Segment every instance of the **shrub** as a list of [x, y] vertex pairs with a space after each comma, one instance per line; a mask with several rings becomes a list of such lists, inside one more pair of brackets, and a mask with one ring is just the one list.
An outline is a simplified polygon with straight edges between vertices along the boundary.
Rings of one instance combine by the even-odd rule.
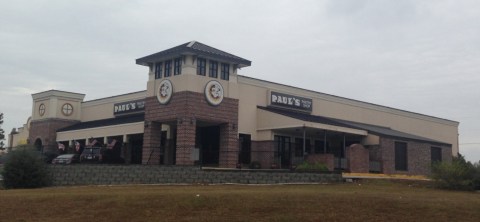
[[314, 164], [304, 161], [306, 162], [304, 162], [296, 167], [295, 169], [298, 170], [307, 170], [324, 171], [328, 171], [328, 167], [324, 164], [319, 162], [312, 163]]
[[480, 161], [474, 164], [473, 165], [474, 171], [474, 175], [473, 179], [474, 189], [476, 190], [480, 190]]
[[432, 178], [436, 187], [445, 189], [462, 190], [473, 190], [475, 187], [474, 180], [475, 168], [471, 163], [466, 161], [463, 156], [459, 155], [458, 157], [454, 157], [451, 162], [437, 162], [432, 165]]
[[42, 155], [32, 147], [20, 147], [8, 153], [4, 165], [2, 173], [3, 179], [3, 184], [5, 188], [36, 188], [41, 187], [48, 186], [50, 181], [47, 167], [43, 160]]

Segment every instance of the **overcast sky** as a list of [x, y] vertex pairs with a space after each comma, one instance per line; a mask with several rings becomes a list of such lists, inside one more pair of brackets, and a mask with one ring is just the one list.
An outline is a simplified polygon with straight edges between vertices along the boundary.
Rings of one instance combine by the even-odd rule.
[[358, 100], [448, 119], [460, 122], [460, 152], [470, 161], [480, 161], [480, 0], [424, 0], [340, 0], [284, 1], [280, 0], [262, 1], [219, 0], [215, 1], [182, 1], [84, 0], [74, 1], [0, 0], [0, 112], [4, 113], [3, 129], [8, 133], [15, 127], [21, 127], [31, 114], [32, 106], [31, 94], [52, 89], [84, 93], [89, 100], [147, 89], [147, 67], [135, 65], [135, 59], [194, 40], [251, 60], [253, 65], [238, 71], [243, 75]]

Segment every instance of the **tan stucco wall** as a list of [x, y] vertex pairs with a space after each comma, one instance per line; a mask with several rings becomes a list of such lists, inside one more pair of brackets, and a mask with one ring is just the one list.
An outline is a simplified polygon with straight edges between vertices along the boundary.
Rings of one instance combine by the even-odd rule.
[[113, 109], [114, 111], [114, 104], [117, 103], [125, 102], [142, 99], [145, 99], [146, 93], [145, 91], [138, 92], [122, 95], [95, 100], [89, 101], [82, 103], [82, 113], [81, 120], [82, 122], [98, 120], [103, 119], [113, 118], [114, 116]]
[[313, 99], [313, 108], [312, 115], [316, 115], [388, 127], [393, 129], [447, 143], [452, 144], [452, 152], [455, 156], [458, 151], [458, 122], [443, 119], [396, 109], [353, 100], [310, 91], [260, 80], [242, 76], [238, 76], [239, 94], [239, 132], [252, 132], [252, 140], [259, 139], [256, 133], [257, 121], [264, 121], [267, 115], [260, 118], [255, 110], [257, 106], [267, 106], [269, 93], [269, 90]]
[[[52, 118], [56, 118], [72, 120], [80, 120], [81, 114], [81, 109], [80, 104], [84, 97], [84, 94], [73, 93], [55, 90], [47, 91], [31, 95], [33, 99], [32, 112], [32, 121]], [[62, 106], [67, 103], [71, 104], [73, 108], [73, 111], [71, 115], [64, 115], [62, 112]], [[39, 108], [41, 104], [45, 104], [45, 113], [42, 117], [39, 112]]]
[[[168, 78], [172, 83], [174, 92], [189, 91], [203, 93], [206, 85], [209, 81], [216, 80], [221, 83], [224, 89], [224, 97], [238, 99], [238, 91], [237, 76], [236, 71], [231, 64], [230, 69], [230, 76], [229, 81], [224, 80], [220, 79], [220, 67], [219, 65], [218, 78], [214, 78], [208, 77], [208, 72], [209, 64], [208, 59], [206, 67], [207, 72], [206, 76], [201, 76], [196, 74], [197, 60], [194, 61], [192, 56], [185, 56], [185, 61], [182, 65], [182, 74], [174, 76], [173, 74]], [[149, 70], [149, 80], [147, 84], [147, 97], [155, 96], [161, 81], [167, 78], [165, 78], [155, 79], [154, 75], [153, 70]]]

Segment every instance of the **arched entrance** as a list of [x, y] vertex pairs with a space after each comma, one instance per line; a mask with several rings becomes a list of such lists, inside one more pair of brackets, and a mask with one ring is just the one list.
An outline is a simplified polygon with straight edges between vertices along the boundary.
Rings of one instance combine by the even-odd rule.
[[37, 138], [35, 141], [34, 145], [35, 147], [38, 151], [42, 151], [43, 149], [43, 147], [42, 142], [40, 138]]

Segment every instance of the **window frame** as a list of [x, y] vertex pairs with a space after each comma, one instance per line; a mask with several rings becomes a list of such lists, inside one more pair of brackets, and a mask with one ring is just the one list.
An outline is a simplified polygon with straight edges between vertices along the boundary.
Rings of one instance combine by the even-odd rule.
[[213, 60], [210, 60], [209, 63], [209, 77], [216, 78], [218, 78], [218, 62]]
[[222, 80], [227, 80], [228, 82], [229, 78], [230, 72], [229, 73], [230, 69], [230, 64], [226, 63], [221, 63], [221, 76], [220, 76]]
[[161, 79], [162, 77], [163, 66], [163, 62], [158, 62], [156, 63], [155, 63], [154, 67], [154, 71], [155, 79]]
[[206, 59], [202, 58], [198, 58], [197, 61], [197, 75], [206, 76]]
[[170, 77], [172, 73], [171, 72], [171, 65], [172, 61], [170, 60], [168, 60], [164, 62], [164, 77]]
[[408, 144], [405, 142], [396, 141], [394, 144], [394, 150], [395, 170], [397, 171], [408, 171]]
[[181, 73], [181, 66], [182, 58], [175, 58], [174, 61], [174, 70], [173, 75], [180, 75]]
[[441, 147], [432, 146], [430, 149], [431, 157], [431, 163], [433, 164], [437, 162], [441, 162], [442, 160], [442, 151]]

